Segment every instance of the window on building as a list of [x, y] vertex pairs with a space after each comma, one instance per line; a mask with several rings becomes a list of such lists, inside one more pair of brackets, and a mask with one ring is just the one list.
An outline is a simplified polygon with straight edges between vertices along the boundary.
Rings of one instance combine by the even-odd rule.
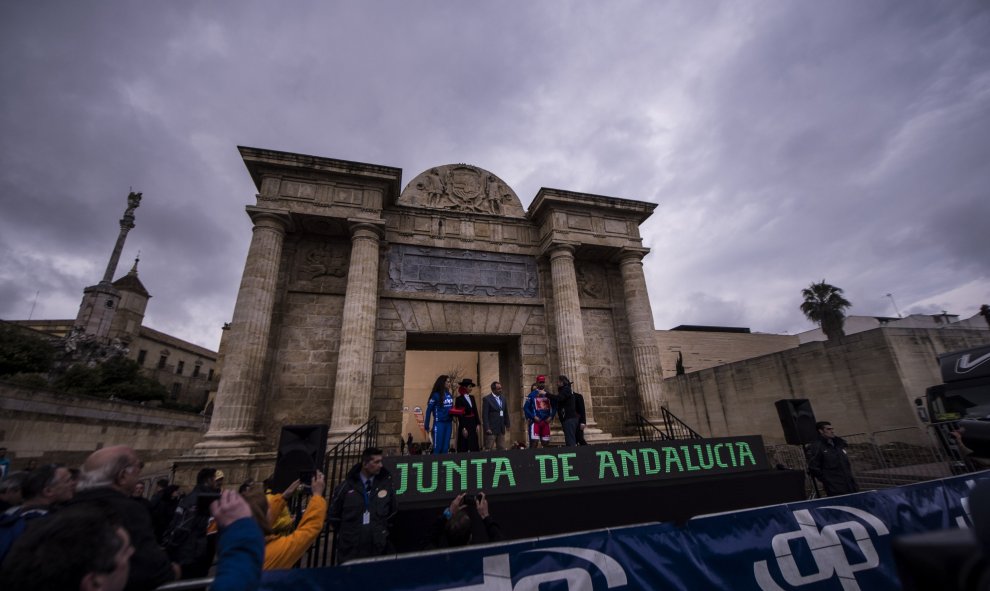
[[162, 354], [159, 358], [157, 367], [159, 368], [157, 369], [164, 369], [166, 365], [167, 360], [167, 356]]
[[137, 359], [137, 363], [141, 366], [143, 366], [145, 362], [147, 354], [147, 350], [139, 350], [139, 351]]
[[176, 374], [178, 375], [182, 375], [184, 370], [184, 361], [179, 360], [177, 364], [176, 369]]
[[181, 392], [182, 387], [181, 383], [176, 382], [172, 384], [171, 393], [171, 398], [174, 400], [178, 399]]
[[214, 377], [214, 369], [212, 368], [210, 369], [209, 370], [207, 380], [210, 381], [212, 381]]
[[201, 369], [201, 364], [197, 363], [194, 367], [192, 374], [192, 377], [195, 378], [199, 377]]

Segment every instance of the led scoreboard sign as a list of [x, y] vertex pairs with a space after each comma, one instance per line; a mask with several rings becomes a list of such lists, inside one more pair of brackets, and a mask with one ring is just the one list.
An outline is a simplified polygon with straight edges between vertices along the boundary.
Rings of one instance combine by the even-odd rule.
[[494, 494], [517, 493], [688, 478], [767, 470], [769, 465], [761, 436], [738, 437], [663, 441], [457, 454], [385, 457], [385, 466], [391, 473], [396, 493], [400, 501], [447, 499], [462, 492]]

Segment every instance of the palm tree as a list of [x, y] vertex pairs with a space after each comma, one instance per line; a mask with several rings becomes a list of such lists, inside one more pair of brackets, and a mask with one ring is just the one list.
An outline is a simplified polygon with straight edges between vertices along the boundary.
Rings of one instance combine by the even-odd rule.
[[812, 283], [808, 288], [801, 290], [804, 301], [799, 307], [808, 319], [819, 324], [828, 339], [836, 338], [844, 336], [843, 326], [845, 315], [845, 310], [853, 305], [842, 296], [843, 290], [826, 283], [824, 279], [818, 283]]

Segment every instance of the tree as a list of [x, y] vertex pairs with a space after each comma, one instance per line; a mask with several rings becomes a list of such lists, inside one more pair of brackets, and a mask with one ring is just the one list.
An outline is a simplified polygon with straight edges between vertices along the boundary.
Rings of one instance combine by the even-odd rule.
[[54, 356], [54, 349], [50, 340], [27, 329], [5, 323], [0, 326], [0, 376], [12, 375], [20, 373], [42, 373], [48, 370]]
[[808, 288], [801, 290], [805, 301], [800, 305], [801, 310], [809, 320], [819, 324], [828, 339], [838, 338], [844, 336], [843, 325], [846, 311], [852, 304], [842, 296], [843, 290], [827, 283], [823, 280], [818, 283], [812, 283]]
[[984, 304], [980, 307], [979, 315], [983, 316], [989, 327], [990, 327], [990, 305]]

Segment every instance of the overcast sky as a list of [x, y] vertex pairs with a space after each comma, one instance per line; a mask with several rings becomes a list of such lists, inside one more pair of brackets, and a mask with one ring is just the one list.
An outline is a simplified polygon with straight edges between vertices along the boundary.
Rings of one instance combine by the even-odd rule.
[[83, 287], [99, 282], [113, 246], [129, 188], [145, 193], [116, 276], [124, 275], [140, 250], [140, 278], [152, 294], [145, 325], [215, 349], [222, 324], [230, 320], [251, 233], [244, 206], [254, 203], [255, 190], [235, 146], [243, 145], [400, 167], [404, 184], [430, 166], [464, 161], [491, 171], [511, 185], [527, 208], [541, 186], [655, 202], [659, 207], [642, 229], [649, 248], [646, 270], [657, 329], [686, 324], [745, 326], [759, 332], [794, 333], [814, 328], [799, 312], [800, 289], [821, 278], [844, 289], [856, 315], [895, 315], [888, 292], [904, 314], [949, 312], [969, 317], [990, 300], [990, 6], [986, 1], [780, 2], [480, 2], [401, 1], [389, 2], [47, 2], [0, 3], [0, 319], [75, 318]]

